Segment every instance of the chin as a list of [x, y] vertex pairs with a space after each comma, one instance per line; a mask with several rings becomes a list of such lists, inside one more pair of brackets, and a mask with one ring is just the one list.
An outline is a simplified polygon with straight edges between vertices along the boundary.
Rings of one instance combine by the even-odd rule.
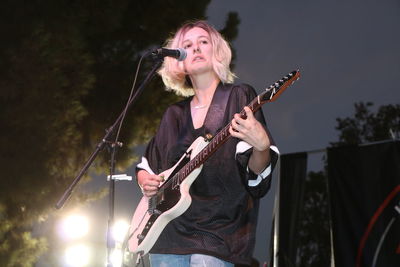
[[213, 68], [207, 65], [199, 66], [201, 65], [197, 66], [191, 69], [191, 73], [196, 74], [203, 74], [209, 72], [211, 73], [213, 70]]

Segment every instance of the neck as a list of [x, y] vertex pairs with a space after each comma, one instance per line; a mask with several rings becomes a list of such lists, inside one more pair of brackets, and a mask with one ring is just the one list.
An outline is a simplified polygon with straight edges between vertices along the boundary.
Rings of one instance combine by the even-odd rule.
[[211, 101], [215, 91], [220, 81], [218, 77], [214, 72], [213, 75], [199, 75], [195, 77], [191, 77], [193, 88], [195, 92], [195, 94], [192, 101], [193, 105], [198, 106], [209, 105]]

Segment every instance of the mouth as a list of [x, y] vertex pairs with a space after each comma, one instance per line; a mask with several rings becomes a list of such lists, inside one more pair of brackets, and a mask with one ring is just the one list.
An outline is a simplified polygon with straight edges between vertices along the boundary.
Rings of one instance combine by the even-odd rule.
[[206, 60], [201, 56], [198, 56], [194, 57], [195, 58], [191, 61], [193, 62], [202, 61]]

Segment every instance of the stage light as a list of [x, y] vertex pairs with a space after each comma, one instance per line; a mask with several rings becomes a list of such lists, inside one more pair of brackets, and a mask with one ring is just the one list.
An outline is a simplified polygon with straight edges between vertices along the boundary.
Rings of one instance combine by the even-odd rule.
[[62, 221], [61, 226], [61, 232], [60, 234], [66, 239], [77, 239], [83, 237], [88, 234], [89, 228], [89, 222], [87, 217], [86, 216], [76, 215], [72, 215], [67, 217]]
[[67, 248], [65, 252], [65, 261], [67, 265], [67, 266], [76, 267], [86, 266], [89, 264], [90, 256], [90, 250], [87, 245], [80, 244], [79, 245], [75, 245]]
[[119, 249], [114, 249], [112, 253], [111, 254], [110, 259], [113, 267], [121, 267], [122, 265], [123, 256], [121, 250]]
[[129, 228], [129, 224], [125, 221], [124, 220], [120, 220], [116, 222], [115, 221], [112, 231], [114, 240], [118, 242], [123, 242]]

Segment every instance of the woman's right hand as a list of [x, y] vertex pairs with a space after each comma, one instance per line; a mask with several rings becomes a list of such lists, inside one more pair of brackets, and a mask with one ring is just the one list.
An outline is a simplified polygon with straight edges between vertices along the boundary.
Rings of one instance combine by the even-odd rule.
[[158, 190], [160, 183], [165, 179], [161, 176], [157, 175], [153, 175], [144, 170], [140, 170], [139, 172], [138, 170], [137, 177], [138, 183], [141, 189], [143, 194], [148, 197], [150, 197], [156, 194]]

